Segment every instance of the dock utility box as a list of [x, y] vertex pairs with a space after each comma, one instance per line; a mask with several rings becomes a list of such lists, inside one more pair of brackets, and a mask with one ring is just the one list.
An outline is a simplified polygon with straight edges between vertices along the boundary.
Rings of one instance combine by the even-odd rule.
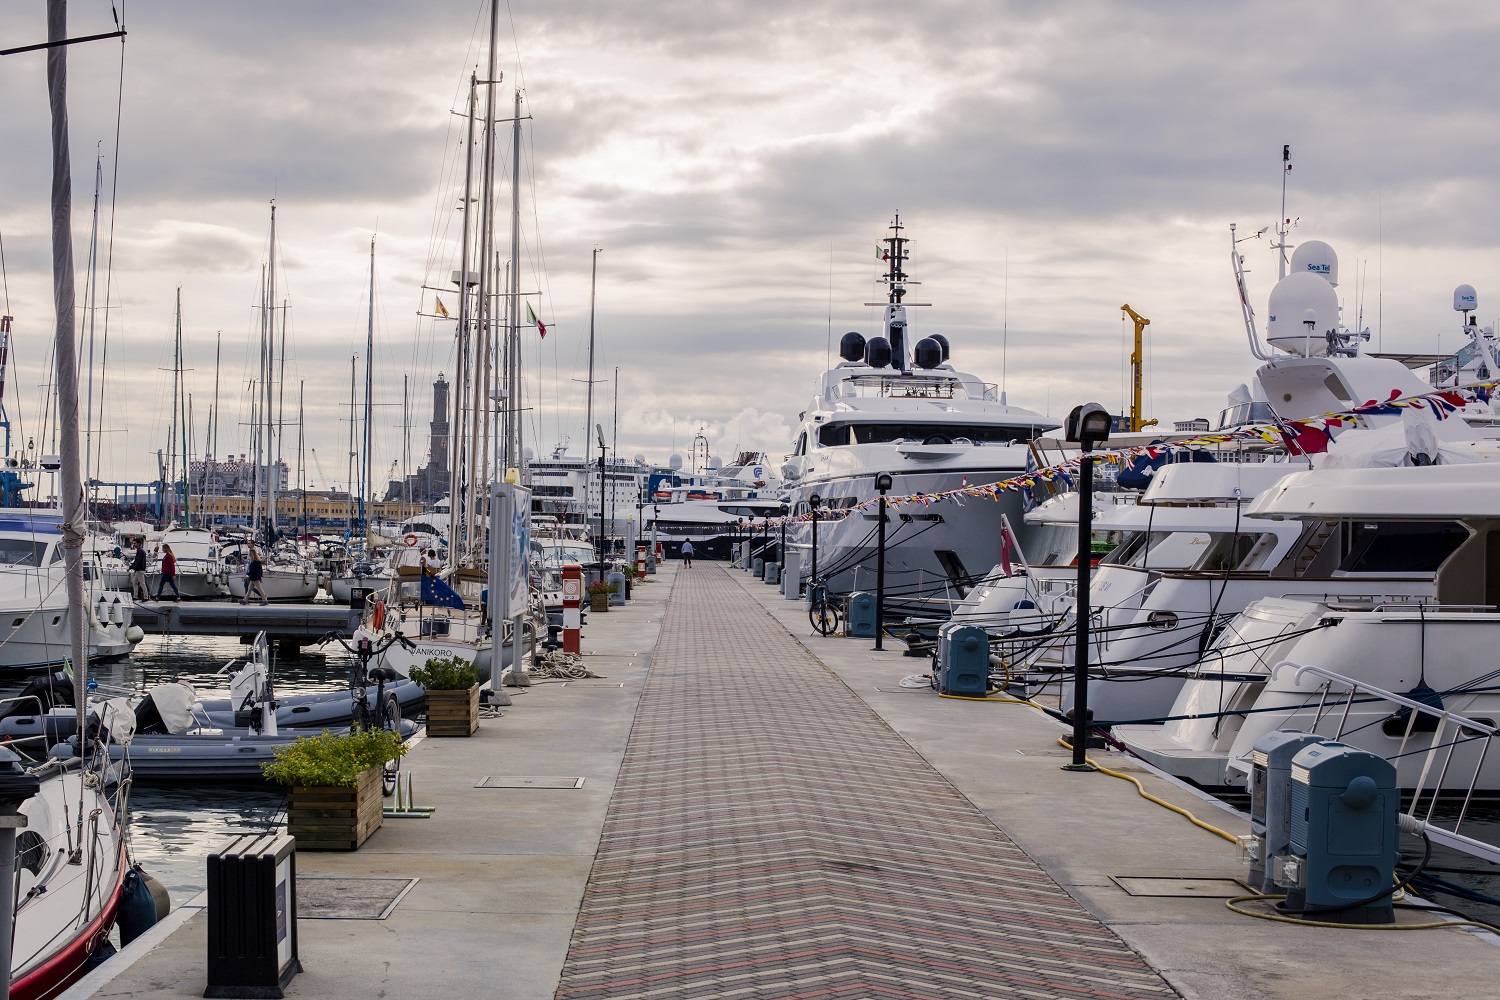
[[781, 577], [781, 568], [778, 562], [767, 562], [764, 568], [763, 582], [769, 585], [775, 585], [779, 584]]
[[855, 592], [848, 596], [847, 625], [847, 636], [858, 638], [874, 638], [876, 631], [876, 604], [875, 595], [867, 592]]
[[752, 575], [757, 578], [762, 578], [764, 573], [765, 561], [762, 556], [757, 555], [752, 559], [751, 568]]
[[1286, 854], [1290, 838], [1290, 797], [1292, 760], [1306, 746], [1327, 741], [1325, 737], [1294, 730], [1277, 730], [1260, 738], [1252, 748], [1250, 786], [1251, 835], [1245, 846], [1245, 859], [1249, 864], [1248, 885], [1257, 892], [1276, 893], [1277, 889], [1267, 862], [1269, 858]]
[[302, 971], [297, 949], [295, 840], [283, 833], [237, 837], [207, 859], [208, 925], [206, 998], [279, 998], [294, 975]]
[[1287, 910], [1308, 911], [1315, 919], [1352, 924], [1394, 923], [1391, 894], [1398, 842], [1396, 768], [1379, 755], [1338, 743], [1324, 742], [1303, 748], [1293, 759], [1290, 784], [1290, 837], [1287, 854], [1273, 860], [1277, 884], [1287, 888]]
[[950, 622], [940, 627], [937, 651], [936, 687], [940, 694], [968, 697], [986, 697], [988, 689], [989, 663], [989, 635], [983, 628], [970, 624]]

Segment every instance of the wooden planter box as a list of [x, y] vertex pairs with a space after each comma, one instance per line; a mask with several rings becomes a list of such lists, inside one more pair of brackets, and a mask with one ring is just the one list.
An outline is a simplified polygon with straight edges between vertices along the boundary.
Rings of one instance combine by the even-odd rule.
[[469, 737], [477, 730], [479, 725], [479, 693], [480, 687], [477, 683], [466, 690], [426, 690], [426, 726], [428, 736]]
[[589, 594], [590, 602], [590, 610], [597, 612], [607, 612], [609, 609], [609, 601], [610, 595], [606, 593]]
[[289, 792], [288, 833], [295, 838], [298, 850], [354, 850], [367, 840], [373, 832], [381, 826], [383, 817], [383, 793], [380, 768], [372, 768], [362, 772], [356, 787], [293, 785]]

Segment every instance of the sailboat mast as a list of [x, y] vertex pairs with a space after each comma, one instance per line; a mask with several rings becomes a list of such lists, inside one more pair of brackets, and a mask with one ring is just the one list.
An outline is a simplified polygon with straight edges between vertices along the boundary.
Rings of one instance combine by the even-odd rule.
[[[597, 256], [601, 249], [596, 246], [592, 252], [589, 329], [588, 366], [586, 389], [586, 419], [584, 431], [585, 449], [584, 480], [586, 485], [589, 470], [592, 466], [594, 366], [596, 284], [597, 272]], [[588, 493], [585, 487], [585, 498]]]
[[[215, 372], [213, 404], [209, 432], [210, 436], [206, 449], [207, 453], [205, 490], [210, 496], [217, 497], [217, 487], [218, 433], [220, 416], [219, 405], [220, 369], [222, 338], [222, 331], [217, 331], [216, 336]], [[211, 518], [209, 524], [213, 524], [215, 519]]]
[[[99, 208], [102, 185], [102, 153], [96, 156], [96, 171], [90, 241], [87, 292], [89, 303], [88, 327], [87, 404], [85, 419], [84, 462], [85, 482], [87, 472], [92, 466], [95, 324], [97, 312], [97, 272]], [[85, 489], [85, 498], [87, 503], [87, 489]]]
[[304, 404], [305, 380], [299, 380], [298, 405], [298, 443], [297, 447], [298, 465], [298, 522], [299, 532], [305, 532], [307, 528], [306, 507], [305, 462], [304, 442], [305, 432], [305, 415]]
[[469, 299], [470, 229], [470, 211], [472, 199], [473, 135], [477, 106], [477, 76], [471, 73], [468, 118], [465, 147], [466, 154], [460, 253], [458, 341], [456, 347], [457, 370], [455, 374], [449, 437], [449, 550], [456, 553], [459, 549], [460, 510], [459, 505], [461, 475], [459, 467], [463, 456], [461, 442], [470, 311]]
[[361, 524], [368, 525], [365, 509], [366, 494], [370, 492], [371, 484], [372, 411], [373, 407], [372, 395], [373, 333], [375, 281], [374, 277], [375, 259], [375, 236], [372, 235], [370, 243], [369, 290], [369, 304], [365, 362], [363, 459], [361, 467], [361, 484], [359, 502], [359, 520]]
[[410, 471], [409, 467], [410, 437], [409, 390], [409, 374], [403, 374], [402, 431], [402, 521], [408, 516], [408, 509], [410, 498]]
[[170, 494], [167, 506], [167, 516], [168, 526], [175, 520], [177, 513], [176, 465], [177, 429], [180, 412], [179, 400], [180, 382], [181, 320], [181, 285], [176, 288], [176, 301], [174, 315], [174, 343], [172, 396], [169, 426], [166, 473], [170, 478]]
[[353, 537], [354, 505], [353, 495], [354, 488], [356, 449], [356, 419], [355, 421], [357, 356], [351, 356], [351, 374], [349, 400], [350, 415], [349, 444], [346, 466], [346, 539]]
[[[74, 666], [74, 697], [79, 735], [86, 732], [86, 706], [87, 659], [85, 633], [88, 624], [84, 610], [83, 555], [85, 509], [83, 500], [78, 421], [77, 361], [75, 351], [75, 276], [72, 246], [71, 178], [66, 91], [66, 45], [58, 44], [47, 50], [47, 77], [51, 115], [52, 163], [51, 209], [53, 282], [56, 323], [54, 340], [58, 419], [60, 426], [60, 461], [61, 485], [58, 498], [62, 521], [70, 657]], [[48, 0], [48, 40], [59, 44], [67, 38], [65, 0]]]
[[263, 266], [262, 272], [261, 295], [260, 351], [258, 378], [251, 383], [251, 417], [252, 439], [252, 495], [251, 518], [252, 537], [258, 537], [261, 511], [260, 500], [262, 494], [261, 483], [262, 439], [259, 406], [261, 389], [260, 382], [264, 375], [265, 363], [266, 321], [267, 313], [265, 293], [265, 270]]
[[276, 225], [275, 218], [275, 204], [273, 199], [271, 206], [268, 276], [267, 313], [268, 321], [266, 357], [266, 366], [263, 378], [263, 414], [265, 422], [266, 528], [266, 544], [274, 541], [276, 530], [276, 498], [277, 488], [272, 467], [273, 457], [279, 448], [272, 405], [276, 339], [275, 306]]
[[190, 488], [189, 477], [191, 437], [190, 417], [191, 413], [191, 403], [186, 391], [185, 379], [184, 356], [179, 285], [175, 364], [176, 372], [175, 379], [180, 388], [176, 391], [180, 402], [178, 418], [181, 422], [179, 438], [181, 445], [182, 513], [185, 526], [191, 527], [191, 513], [189, 507]]
[[509, 324], [507, 340], [506, 405], [507, 415], [504, 463], [505, 468], [520, 467], [522, 454], [521, 399], [521, 374], [519, 326], [519, 251], [520, 229], [519, 186], [521, 131], [521, 92], [517, 88], [514, 94], [511, 191], [512, 198], [511, 256], [509, 270], [510, 297], [509, 306]]

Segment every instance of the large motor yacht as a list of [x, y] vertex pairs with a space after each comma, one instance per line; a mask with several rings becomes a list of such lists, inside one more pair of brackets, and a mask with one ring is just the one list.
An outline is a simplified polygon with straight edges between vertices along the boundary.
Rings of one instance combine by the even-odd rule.
[[[877, 496], [877, 475], [891, 476], [889, 495], [897, 497], [989, 484], [1026, 472], [1031, 439], [1060, 425], [1041, 413], [1007, 404], [997, 387], [951, 365], [949, 341], [940, 334], [917, 339], [909, 324], [908, 309], [907, 239], [898, 215], [885, 241], [887, 301], [884, 305], [882, 335], [866, 338], [858, 332], [845, 333], [840, 344], [840, 363], [818, 377], [816, 394], [801, 416], [792, 454], [783, 471], [791, 495], [793, 516], [809, 514], [812, 496], [820, 500], [817, 571], [835, 593], [874, 588], [878, 516], [873, 508], [854, 509]], [[1001, 514], [1007, 514], [1023, 535], [1020, 494], [1003, 491], [995, 501], [902, 508], [889, 514], [886, 556], [886, 592], [906, 601], [941, 594], [972, 583], [1002, 559]], [[811, 525], [802, 521], [789, 542], [805, 570], [810, 566]]]

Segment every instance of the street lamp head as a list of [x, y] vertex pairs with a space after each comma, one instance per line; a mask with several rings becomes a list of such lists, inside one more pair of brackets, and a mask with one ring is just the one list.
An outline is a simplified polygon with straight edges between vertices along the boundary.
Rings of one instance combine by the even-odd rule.
[[821, 496], [817, 493], [813, 493], [809, 496], [808, 501], [809, 505], [812, 510], [816, 510], [820, 507], [822, 500]]
[[888, 472], [880, 472], [875, 477], [875, 488], [879, 493], [884, 494], [890, 491], [893, 485], [893, 477]]
[[1074, 408], [1066, 419], [1065, 436], [1067, 441], [1079, 443], [1084, 451], [1091, 451], [1108, 440], [1112, 421], [1110, 414], [1099, 403], [1089, 402]]

